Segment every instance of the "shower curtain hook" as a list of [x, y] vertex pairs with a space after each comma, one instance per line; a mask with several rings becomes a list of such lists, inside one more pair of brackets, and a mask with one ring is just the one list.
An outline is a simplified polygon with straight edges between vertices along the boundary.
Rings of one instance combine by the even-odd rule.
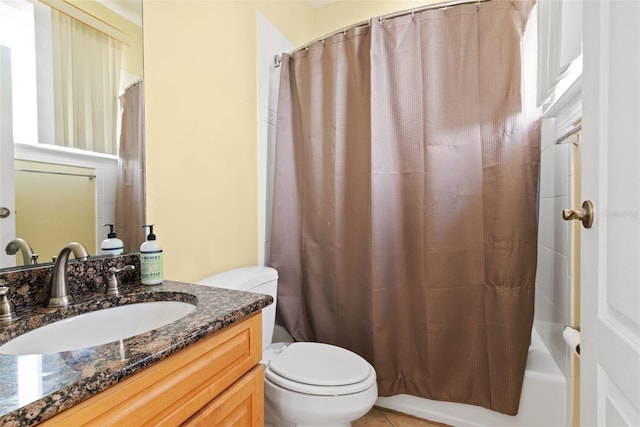
[[414, 19], [415, 19], [415, 8], [412, 8], [411, 13], [411, 18]]
[[480, 1], [482, 0], [478, 0], [476, 6], [476, 11], [479, 12], [480, 5]]

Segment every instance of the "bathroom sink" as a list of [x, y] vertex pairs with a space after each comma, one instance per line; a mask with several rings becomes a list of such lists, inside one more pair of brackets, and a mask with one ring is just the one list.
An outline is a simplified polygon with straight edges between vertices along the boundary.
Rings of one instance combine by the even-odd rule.
[[175, 301], [155, 301], [149, 302], [125, 305], [90, 312], [65, 319], [46, 325], [14, 338], [0, 347], [0, 353], [12, 355], [41, 354], [68, 351], [94, 346], [120, 340], [153, 330], [175, 321], [190, 313], [195, 309], [194, 305], [188, 303]]

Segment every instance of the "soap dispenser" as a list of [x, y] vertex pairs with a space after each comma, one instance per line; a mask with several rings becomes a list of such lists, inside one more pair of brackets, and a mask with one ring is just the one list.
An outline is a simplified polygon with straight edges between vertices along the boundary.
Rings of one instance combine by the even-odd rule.
[[143, 225], [142, 228], [148, 228], [149, 232], [146, 237], [146, 241], [141, 244], [140, 251], [141, 284], [145, 285], [154, 285], [161, 284], [163, 280], [163, 252], [156, 239], [156, 236], [153, 232], [154, 224], [150, 225]]
[[100, 253], [107, 255], [119, 255], [123, 253], [123, 244], [122, 240], [118, 239], [114, 230], [114, 224], [104, 224], [105, 228], [107, 226], [111, 228], [107, 236], [107, 239], [103, 240], [100, 247]]

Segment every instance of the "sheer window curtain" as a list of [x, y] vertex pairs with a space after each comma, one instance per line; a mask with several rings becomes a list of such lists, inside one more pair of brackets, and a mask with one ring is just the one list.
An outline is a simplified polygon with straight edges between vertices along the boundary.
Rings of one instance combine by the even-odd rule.
[[52, 27], [54, 90], [54, 111], [55, 145], [81, 149], [107, 154], [117, 155], [117, 127], [119, 82], [122, 47], [119, 42], [90, 27], [55, 10], [51, 10]]
[[471, 4], [421, 12], [379, 22], [374, 18], [369, 27], [353, 29], [283, 58], [278, 117], [272, 236], [271, 265], [279, 271], [278, 318], [296, 339], [333, 343], [355, 351], [372, 362], [377, 371], [380, 395], [409, 394], [434, 399], [474, 404], [508, 414], [517, 414], [533, 319], [537, 229], [536, 207], [539, 158], [539, 124], [534, 110], [523, 102], [525, 31], [534, 0], [494, 0], [477, 5]]

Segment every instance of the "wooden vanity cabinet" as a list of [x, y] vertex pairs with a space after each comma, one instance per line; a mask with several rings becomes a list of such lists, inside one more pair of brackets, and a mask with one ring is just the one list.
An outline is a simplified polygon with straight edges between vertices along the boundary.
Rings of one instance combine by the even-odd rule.
[[263, 416], [264, 369], [262, 365], [258, 365], [249, 373], [243, 377], [217, 398], [212, 401], [182, 425], [192, 427], [200, 426], [204, 427], [249, 426], [264, 425]]
[[123, 426], [264, 426], [263, 367], [259, 364], [262, 350], [261, 312], [254, 315], [197, 342], [104, 391], [45, 421], [44, 426], [110, 425]]

